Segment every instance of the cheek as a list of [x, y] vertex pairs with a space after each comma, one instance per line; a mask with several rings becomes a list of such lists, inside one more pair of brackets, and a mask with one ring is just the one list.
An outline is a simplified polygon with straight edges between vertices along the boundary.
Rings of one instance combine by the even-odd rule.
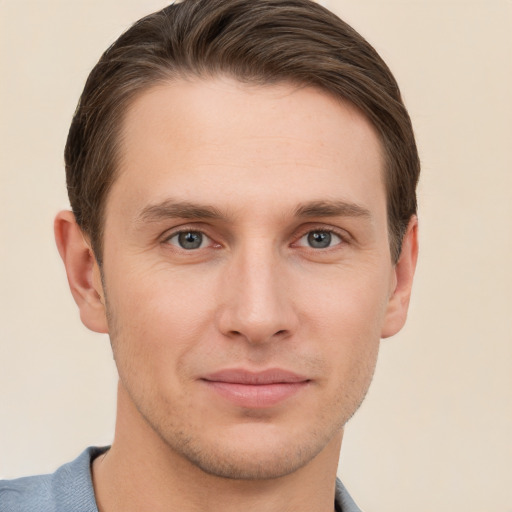
[[[315, 340], [316, 346], [310, 347], [314, 350], [320, 351], [330, 369], [329, 374], [332, 378], [331, 383], [332, 387], [340, 387], [366, 390], [373, 374], [380, 343], [380, 334], [386, 311], [388, 291], [387, 281], [379, 278], [375, 268], [368, 267], [362, 271], [349, 269], [327, 279], [316, 279], [316, 286], [309, 286], [309, 300], [302, 308], [304, 313], [303, 326], [306, 330], [304, 338]], [[295, 296], [303, 298], [306, 294], [305, 288], [295, 291]]]
[[171, 380], [184, 366], [183, 362], [212, 328], [213, 306], [214, 294], [198, 293], [198, 289], [193, 280], [183, 280], [175, 273], [153, 271], [143, 273], [127, 272], [118, 272], [106, 283], [109, 314], [109, 326], [114, 354], [120, 373], [128, 366], [130, 375], [139, 375], [146, 374], [146, 378]]
[[375, 369], [380, 345], [380, 320], [376, 318], [375, 301], [366, 294], [359, 295], [354, 293], [348, 297], [343, 294], [337, 297], [337, 307], [333, 307], [334, 301], [326, 304], [319, 325], [324, 325], [324, 334], [318, 341], [323, 348], [327, 371], [324, 386], [325, 395], [331, 397], [326, 403], [321, 416], [328, 418], [334, 414], [340, 427], [346, 423], [359, 407], [365, 397], [371, 383]]
[[389, 293], [389, 281], [388, 277], [381, 267], [375, 264], [368, 264], [364, 266], [349, 266], [332, 271], [318, 274], [304, 279], [296, 280], [301, 284], [294, 292], [294, 297], [307, 298], [298, 308], [310, 315], [316, 324], [324, 326], [333, 330], [333, 335], [338, 335], [345, 339], [351, 339], [357, 345], [365, 344], [365, 340], [372, 340], [380, 335], [380, 329], [385, 316]]

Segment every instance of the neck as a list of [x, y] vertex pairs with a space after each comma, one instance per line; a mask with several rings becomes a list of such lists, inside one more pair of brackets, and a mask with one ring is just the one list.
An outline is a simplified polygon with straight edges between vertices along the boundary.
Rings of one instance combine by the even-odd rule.
[[332, 512], [334, 508], [335, 479], [342, 434], [341, 430], [317, 456], [304, 466], [290, 474], [278, 478], [259, 480], [236, 480], [208, 474], [170, 448], [136, 410], [123, 388], [119, 386], [118, 411], [115, 438], [110, 450], [95, 460], [92, 467], [93, 483], [99, 512], [133, 512], [143, 510], [155, 512], [222, 512], [232, 512], [242, 510], [246, 512], [281, 512], [291, 510], [295, 512]]

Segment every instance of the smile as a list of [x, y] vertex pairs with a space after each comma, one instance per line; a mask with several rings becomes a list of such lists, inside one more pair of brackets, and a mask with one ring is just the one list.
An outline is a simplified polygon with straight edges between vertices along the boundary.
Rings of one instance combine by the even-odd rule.
[[277, 369], [271, 369], [260, 372], [251, 372], [240, 369], [229, 369], [214, 373], [201, 379], [212, 391], [239, 407], [254, 408], [265, 408], [274, 406], [298, 393], [308, 387], [311, 381], [307, 378], [285, 370]]

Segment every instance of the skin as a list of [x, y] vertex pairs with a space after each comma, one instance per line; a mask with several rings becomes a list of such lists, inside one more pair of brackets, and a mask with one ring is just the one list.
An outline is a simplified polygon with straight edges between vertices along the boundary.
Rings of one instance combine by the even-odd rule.
[[[374, 372], [380, 339], [395, 334], [405, 323], [417, 253], [417, 221], [411, 218], [398, 264], [391, 261], [380, 141], [371, 124], [355, 108], [316, 89], [289, 85], [249, 86], [223, 77], [209, 80], [178, 81], [153, 87], [134, 100], [124, 120], [119, 174], [106, 203], [103, 264], [101, 273], [88, 243], [69, 212], [60, 212], [55, 223], [56, 238], [84, 324], [92, 330], [109, 333], [120, 378], [116, 432], [111, 450], [93, 463], [93, 480], [100, 512], [163, 510], [332, 511], [335, 476], [344, 425], [362, 402]], [[277, 368], [296, 373], [308, 381], [298, 391], [270, 406], [243, 406], [223, 397], [204, 378], [228, 367], [254, 372]], [[187, 237], [181, 231], [202, 242], [198, 248], [186, 249], [179, 245]], [[310, 246], [316, 236], [325, 246]]]

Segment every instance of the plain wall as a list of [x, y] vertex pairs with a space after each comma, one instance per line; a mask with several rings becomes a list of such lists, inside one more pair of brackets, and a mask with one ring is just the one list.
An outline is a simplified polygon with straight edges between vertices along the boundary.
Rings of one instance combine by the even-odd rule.
[[[375, 379], [365, 403], [346, 429], [339, 473], [360, 506], [367, 511], [512, 512], [512, 2], [508, 0], [333, 0], [323, 2], [367, 37], [389, 64], [400, 84], [415, 127], [423, 165], [419, 194], [421, 254], [408, 324], [401, 334], [383, 342]], [[7, 477], [50, 471], [75, 457], [86, 445], [111, 443], [114, 421], [116, 374], [107, 337], [88, 332], [80, 323], [53, 240], [52, 221], [57, 210], [67, 207], [62, 153], [69, 123], [86, 77], [101, 53], [132, 21], [167, 4], [156, 0], [0, 0], [0, 476]]]

